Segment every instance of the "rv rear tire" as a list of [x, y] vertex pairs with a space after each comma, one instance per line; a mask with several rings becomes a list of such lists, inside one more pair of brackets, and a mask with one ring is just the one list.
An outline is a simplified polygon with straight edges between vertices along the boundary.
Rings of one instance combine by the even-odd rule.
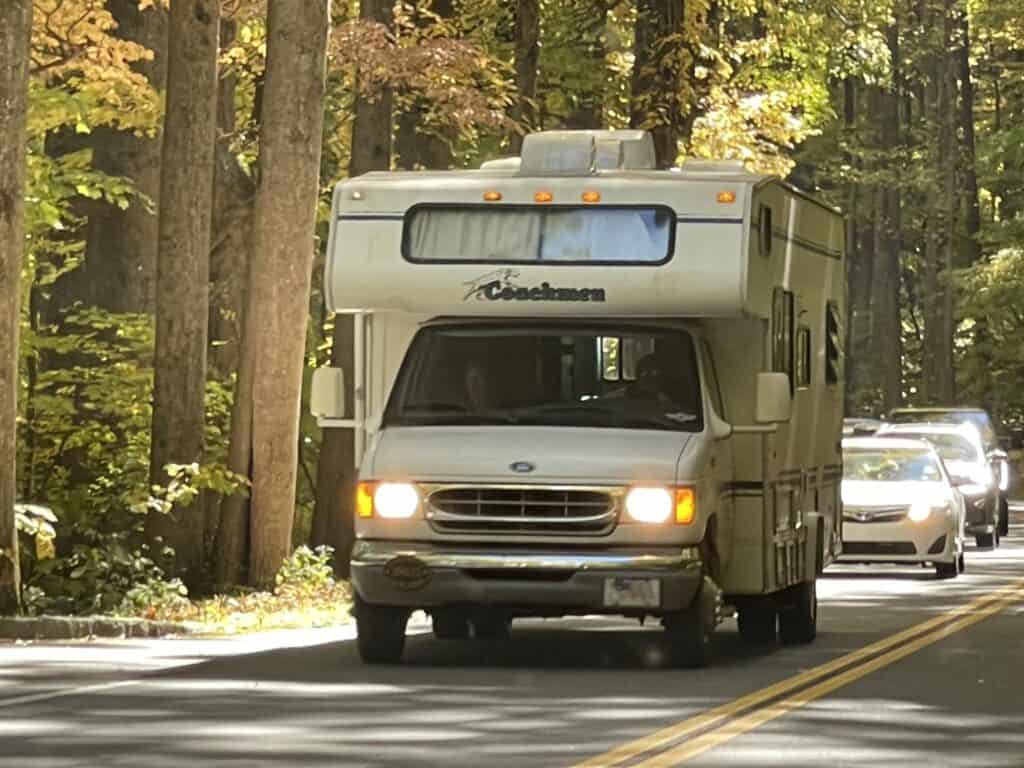
[[780, 595], [779, 626], [781, 639], [784, 644], [806, 644], [812, 642], [816, 636], [817, 612], [816, 581], [812, 580], [795, 585], [787, 589]]

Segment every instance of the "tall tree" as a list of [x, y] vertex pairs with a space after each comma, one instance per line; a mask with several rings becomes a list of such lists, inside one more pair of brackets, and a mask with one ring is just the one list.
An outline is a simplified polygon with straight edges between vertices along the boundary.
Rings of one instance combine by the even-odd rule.
[[[336, 549], [336, 569], [347, 576], [351, 546], [354, 538], [353, 517], [355, 470], [354, 434], [352, 430], [331, 428], [324, 433], [317, 473], [317, 491], [313, 523], [313, 543], [318, 544], [328, 543]], [[357, 95], [352, 133], [349, 176], [353, 177], [375, 170], [390, 169], [391, 148], [392, 95], [387, 88], [374, 92], [363, 92], [357, 72]], [[352, 316], [339, 314], [335, 316], [332, 343], [332, 365], [345, 369], [347, 381], [353, 382], [354, 330]], [[360, 19], [391, 27], [393, 22], [393, 3], [389, 0], [364, 0], [360, 7]], [[347, 409], [351, 412], [352, 387], [349, 387]]]
[[882, 184], [878, 226], [879, 242], [876, 254], [878, 261], [875, 272], [873, 304], [875, 308], [880, 340], [880, 369], [883, 407], [886, 412], [902, 404], [902, 354], [900, 308], [900, 256], [902, 248], [901, 190], [899, 180], [902, 163], [898, 156], [901, 148], [900, 107], [903, 77], [901, 63], [900, 28], [898, 22], [893, 22], [885, 31], [892, 71], [892, 81], [890, 87], [882, 91], [879, 142], [882, 151], [888, 159], [896, 154], [895, 174], [890, 172], [887, 183]]
[[[77, 278], [84, 289], [83, 299], [88, 303], [115, 312], [151, 312], [154, 304], [158, 234], [158, 215], [139, 199], [135, 199], [124, 209], [105, 199], [87, 201], [84, 207], [87, 217], [85, 258]], [[84, 143], [93, 150], [93, 167], [113, 176], [122, 176], [131, 179], [140, 194], [159, 204], [161, 143], [159, 137], [101, 125], [84, 138]], [[167, 11], [162, 6], [135, 0], [107, 0], [107, 8], [117, 22], [115, 37], [142, 45], [154, 54], [151, 59], [138, 61], [133, 65], [158, 92], [165, 89], [167, 72]]]
[[[448, 169], [452, 162], [452, 144], [454, 137], [451, 130], [442, 130], [430, 125], [431, 104], [423, 97], [417, 94], [406, 94], [404, 108], [397, 114], [394, 147], [397, 167], [405, 170], [420, 169]], [[418, 34], [429, 33], [431, 29], [448, 23], [452, 20], [455, 10], [453, 0], [429, 0], [424, 6], [414, 5], [411, 11], [413, 23]]]
[[17, 612], [20, 600], [19, 562], [14, 507], [16, 496], [16, 479], [15, 472], [18, 375], [18, 342], [20, 321], [21, 271], [25, 241], [26, 130], [29, 65], [29, 44], [32, 25], [32, 0], [8, 0], [0, 6], [0, 135], [3, 139], [0, 143], [0, 615]]
[[975, 98], [971, 62], [971, 39], [969, 18], [965, 7], [956, 10], [959, 33], [957, 43], [957, 78], [960, 86], [959, 97], [959, 123], [962, 151], [962, 193], [965, 234], [959, 253], [958, 267], [968, 266], [978, 261], [981, 255], [981, 245], [978, 239], [981, 232], [981, 221], [978, 180], [976, 165], [976, 131], [974, 109]]
[[[511, 117], [519, 124], [519, 129], [528, 131], [534, 127], [536, 119], [535, 103], [537, 98], [538, 71], [540, 48], [539, 44], [540, 30], [540, 0], [517, 0], [515, 7], [514, 39], [514, 53], [515, 78], [517, 94]], [[510, 137], [510, 149], [515, 154], [519, 154], [522, 145], [523, 135], [517, 130]]]
[[248, 319], [257, 356], [253, 380], [251, 529], [250, 582], [260, 586], [270, 585], [289, 551], [294, 517], [299, 434], [298, 429], [319, 182], [330, 0], [270, 0], [268, 11], [268, 48], [261, 124], [260, 173], [256, 200], [255, 231]]
[[674, 165], [677, 157], [682, 115], [679, 100], [679, 74], [677, 67], [678, 37], [672, 38], [681, 31], [685, 9], [684, 0], [637, 0], [630, 120], [631, 128], [647, 128], [653, 133], [658, 167]]
[[[198, 463], [202, 460], [205, 423], [205, 395], [209, 294], [209, 259], [215, 141], [220, 0], [195, 0], [189, 3], [173, 2], [170, 10], [167, 102], [163, 136], [156, 298], [156, 332], [150, 473], [152, 484], [166, 484], [165, 465]], [[174, 571], [196, 585], [203, 565], [205, 523], [200, 504], [176, 509], [168, 516], [152, 515], [147, 528], [152, 541], [158, 538], [175, 549]]]

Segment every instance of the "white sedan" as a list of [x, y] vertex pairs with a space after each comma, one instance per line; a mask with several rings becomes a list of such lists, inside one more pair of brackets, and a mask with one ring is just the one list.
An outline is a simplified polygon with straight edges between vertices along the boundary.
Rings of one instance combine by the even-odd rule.
[[893, 438], [851, 438], [843, 441], [844, 478], [842, 485], [843, 515], [843, 551], [840, 561], [856, 562], [932, 563], [940, 578], [952, 578], [964, 570], [965, 509], [962, 495], [956, 491], [939, 457], [931, 446], [924, 441]]

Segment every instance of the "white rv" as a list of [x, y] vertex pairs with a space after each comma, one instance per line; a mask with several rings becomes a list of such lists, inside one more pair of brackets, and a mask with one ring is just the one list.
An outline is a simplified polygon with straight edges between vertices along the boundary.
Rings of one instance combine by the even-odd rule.
[[[323, 426], [353, 429], [360, 463], [352, 567], [360, 652], [367, 662], [393, 662], [401, 656], [409, 612], [428, 611], [438, 637], [501, 636], [515, 617], [611, 614], [662, 620], [666, 647], [682, 666], [706, 665], [716, 624], [737, 612], [741, 634], [756, 641], [810, 642], [816, 633], [816, 578], [840, 550], [841, 417], [843, 400], [844, 222], [837, 212], [773, 178], [753, 175], [728, 162], [694, 162], [673, 170], [655, 170], [651, 137], [640, 131], [543, 132], [526, 137], [521, 158], [466, 172], [373, 173], [339, 184], [335, 191], [325, 285], [330, 310], [356, 315], [355, 360], [351, 370], [322, 369], [315, 374], [312, 409]], [[354, 392], [354, 414], [342, 413], [346, 386]]]

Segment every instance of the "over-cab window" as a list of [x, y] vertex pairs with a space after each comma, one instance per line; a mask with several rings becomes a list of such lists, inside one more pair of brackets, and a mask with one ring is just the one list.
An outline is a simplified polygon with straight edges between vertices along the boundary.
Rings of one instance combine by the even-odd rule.
[[411, 262], [446, 263], [610, 263], [652, 265], [663, 264], [671, 258], [675, 221], [674, 213], [667, 207], [609, 206], [582, 207], [554, 206], [421, 205], [410, 209], [405, 218], [403, 237], [403, 255]]
[[776, 287], [773, 296], [772, 325], [773, 347], [772, 354], [774, 371], [786, 373], [790, 377], [791, 391], [794, 387], [795, 363], [795, 302], [793, 293], [780, 287]]

